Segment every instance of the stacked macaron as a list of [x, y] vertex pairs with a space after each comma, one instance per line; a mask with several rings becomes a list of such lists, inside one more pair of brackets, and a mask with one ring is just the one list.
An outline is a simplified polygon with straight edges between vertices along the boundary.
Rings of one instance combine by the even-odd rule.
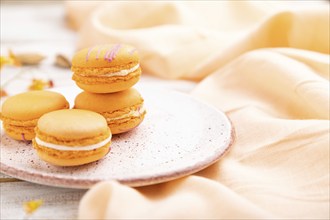
[[73, 58], [72, 63], [73, 79], [80, 88], [85, 90], [77, 96], [75, 100], [75, 109], [83, 109], [96, 112], [104, 116], [113, 135], [126, 132], [138, 126], [143, 120], [146, 113], [143, 103], [144, 101], [140, 94], [136, 89], [131, 87], [139, 81], [141, 74], [141, 70], [139, 62], [139, 57], [136, 49], [129, 45], [117, 44], [108, 45], [100, 45], [84, 49], [78, 52]]
[[72, 68], [74, 81], [84, 91], [76, 97], [74, 109], [69, 109], [69, 103], [62, 94], [49, 91], [36, 91], [23, 93], [10, 97], [4, 102], [0, 116], [5, 131], [8, 136], [17, 140], [32, 140], [32, 145], [41, 159], [51, 164], [61, 166], [74, 166], [89, 163], [101, 159], [110, 151], [110, 147], [112, 135], [128, 131], [138, 126], [143, 120], [146, 113], [143, 103], [143, 99], [138, 91], [131, 87], [139, 81], [141, 73], [139, 62], [139, 57], [135, 48], [127, 45], [117, 44], [113, 45], [101, 45], [81, 50], [73, 57]]

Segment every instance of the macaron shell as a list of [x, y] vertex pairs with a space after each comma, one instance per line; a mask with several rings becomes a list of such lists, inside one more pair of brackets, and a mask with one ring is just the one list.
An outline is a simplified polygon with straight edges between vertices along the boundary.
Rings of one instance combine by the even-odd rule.
[[34, 129], [37, 123], [37, 119], [23, 121], [21, 120], [14, 120], [9, 118], [3, 117], [1, 119], [3, 122], [3, 127], [7, 135], [13, 139], [18, 140], [32, 140], [35, 135]]
[[144, 119], [145, 113], [139, 117], [135, 117], [131, 118], [128, 120], [124, 122], [113, 121], [113, 123], [108, 124], [110, 128], [112, 134], [118, 134], [130, 131], [131, 130], [138, 126]]
[[73, 78], [76, 82], [77, 86], [83, 90], [93, 93], [112, 93], [125, 90], [133, 86], [138, 82], [140, 78], [140, 74], [137, 75], [129, 79], [125, 80], [125, 78], [116, 76], [117, 77], [111, 77], [115, 81], [111, 82], [107, 77], [103, 82], [99, 82], [91, 84], [88, 81], [84, 82], [81, 77], [77, 76], [78, 75], [73, 75]]
[[72, 109], [67, 110], [60, 110], [51, 112], [44, 115], [39, 119], [37, 127], [38, 130], [45, 135], [54, 137], [59, 140], [68, 141], [79, 140], [84, 139], [93, 138], [104, 135], [110, 135], [107, 125], [107, 123], [103, 116], [97, 113], [89, 111], [84, 110]]
[[[79, 67], [108, 67], [121, 66], [126, 64], [130, 64], [135, 65], [139, 63], [139, 56], [136, 49], [130, 45], [118, 44], [108, 44], [106, 45], [97, 45], [93, 47], [87, 48], [81, 50], [76, 53], [72, 60], [72, 68]], [[112, 58], [112, 60], [109, 59]]]
[[49, 91], [30, 91], [13, 96], [9, 97], [2, 105], [2, 117], [7, 118], [18, 120], [28, 120], [37, 119], [44, 114], [48, 112], [60, 109], [65, 109], [69, 108], [69, 104], [67, 100], [66, 100], [64, 96], [58, 93]]
[[94, 150], [86, 152], [82, 152], [82, 151], [77, 152], [75, 156], [71, 155], [73, 154], [69, 152], [62, 152], [55, 150], [51, 149], [47, 149], [48, 151], [43, 150], [46, 148], [42, 147], [43, 146], [38, 146], [34, 140], [33, 142], [33, 146], [37, 151], [38, 156], [43, 160], [53, 165], [60, 166], [74, 166], [81, 165], [93, 162], [98, 160], [104, 157], [110, 151], [109, 147], [111, 143], [109, 143], [101, 148], [97, 149], [96, 151]]
[[135, 88], [131, 88], [120, 92], [105, 94], [100, 94], [85, 92], [85, 91], [78, 94], [75, 100], [74, 108], [79, 109], [84, 109], [93, 111], [101, 113], [106, 112], [111, 113], [118, 110], [124, 110], [133, 106], [137, 105], [141, 105], [144, 101], [139, 92]]
[[5, 117], [2, 117], [1, 120], [2, 120], [4, 124], [13, 125], [11, 126], [26, 127], [35, 127], [37, 124], [37, 122], [39, 118], [30, 120], [17, 120]]
[[19, 126], [14, 126], [9, 124], [3, 123], [3, 126], [7, 135], [13, 139], [18, 140], [31, 140], [35, 137], [34, 126], [25, 126], [27, 127]]

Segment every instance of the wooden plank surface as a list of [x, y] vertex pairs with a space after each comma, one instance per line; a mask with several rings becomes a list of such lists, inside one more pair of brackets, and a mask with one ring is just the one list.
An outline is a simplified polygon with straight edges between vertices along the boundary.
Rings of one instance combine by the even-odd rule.
[[[22, 1], [14, 3], [1, 1], [1, 55], [7, 54], [9, 48], [16, 52], [40, 52], [48, 57], [39, 68], [39, 71], [32, 69], [31, 73], [24, 74], [7, 89], [9, 93], [20, 92], [26, 89], [27, 82], [31, 77], [52, 78], [63, 84], [57, 86], [69, 86], [74, 84], [70, 81], [71, 75], [70, 70], [53, 68], [52, 64], [56, 54], [63, 53], [70, 56], [74, 50], [76, 33], [71, 30], [66, 28], [65, 21], [65, 12], [63, 2], [59, 1], [50, 3], [41, 2], [32, 4]], [[23, 203], [32, 200], [40, 199], [44, 202], [40, 207], [29, 219], [76, 219], [77, 215], [79, 202], [86, 190], [69, 189], [44, 186], [19, 180], [0, 173], [0, 219], [27, 219], [23, 207]], [[17, 69], [3, 69], [1, 76], [1, 85], [13, 75], [17, 73]]]
[[23, 207], [23, 203], [32, 200], [37, 200], [41, 199], [43, 203], [29, 219], [76, 219], [77, 217], [79, 201], [86, 191], [86, 190], [69, 189], [44, 186], [36, 184], [21, 181], [19, 182], [1, 182], [0, 185], [1, 201], [0, 212], [1, 214], [0, 219], [24, 219], [25, 215]]

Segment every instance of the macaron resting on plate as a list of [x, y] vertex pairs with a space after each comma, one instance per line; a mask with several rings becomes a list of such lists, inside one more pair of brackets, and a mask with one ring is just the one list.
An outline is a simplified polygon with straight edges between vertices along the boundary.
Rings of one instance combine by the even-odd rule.
[[53, 111], [44, 115], [39, 119], [36, 129], [36, 136], [33, 140], [33, 146], [37, 151], [38, 156], [45, 161], [54, 165], [63, 166], [72, 166], [86, 164], [100, 159], [106, 155], [110, 150], [111, 138], [111, 132], [103, 116], [97, 113], [84, 110], [68, 109], [66, 110]]
[[45, 91], [31, 91], [29, 92], [21, 93], [10, 97], [6, 99], [2, 106], [1, 118], [3, 122], [3, 126], [5, 131], [7, 135], [14, 139], [19, 140], [31, 140], [35, 135], [34, 129], [37, 124], [38, 119], [44, 114], [52, 111], [69, 108], [69, 104], [65, 97], [57, 92]]
[[111, 130], [112, 134], [116, 134], [126, 132], [136, 127], [143, 121], [146, 111], [143, 105], [144, 101], [139, 92], [135, 88], [131, 88], [120, 92], [104, 94], [89, 93], [84, 91], [77, 95], [75, 102], [74, 108], [79, 109], [84, 109], [100, 113], [104, 116]]
[[[145, 100], [144, 104], [148, 113], [139, 127], [129, 132], [113, 136], [110, 153], [100, 160], [86, 165], [69, 167], [52, 166], [39, 158], [37, 152], [29, 143], [13, 140], [1, 132], [0, 155], [0, 172], [23, 180], [46, 185], [70, 188], [89, 188], [101, 181], [116, 181], [134, 187], [159, 183], [176, 179], [199, 171], [214, 163], [228, 151], [235, 138], [233, 127], [226, 115], [215, 108], [199, 101], [183, 93], [162, 89], [157, 89], [153, 86], [142, 85], [144, 87], [137, 87]], [[62, 93], [73, 104], [74, 100], [81, 91], [76, 87], [68, 87], [55, 90]], [[81, 119], [77, 126], [87, 130], [91, 128], [91, 123]], [[58, 123], [57, 129], [65, 125], [67, 118]], [[70, 133], [72, 137], [77, 136]], [[74, 130], [72, 126], [70, 131]]]
[[138, 82], [141, 74], [141, 70], [139, 62], [139, 57], [136, 49], [132, 46], [121, 44], [110, 44], [108, 45], [99, 45], [92, 47], [83, 49], [74, 55], [72, 62], [73, 79], [80, 88], [86, 91], [94, 93], [110, 93], [124, 90], [131, 87]]

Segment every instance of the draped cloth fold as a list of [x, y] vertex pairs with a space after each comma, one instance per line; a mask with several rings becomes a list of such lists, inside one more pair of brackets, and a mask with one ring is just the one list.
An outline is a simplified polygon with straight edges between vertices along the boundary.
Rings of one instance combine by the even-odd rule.
[[88, 13], [85, 7], [80, 12], [73, 1], [67, 3], [69, 17], [79, 30], [78, 48], [100, 43], [126, 42], [137, 47], [141, 56], [141, 64], [144, 72], [167, 79], [181, 79], [194, 80], [200, 82], [191, 94], [213, 105], [227, 114], [235, 127], [236, 140], [229, 153], [218, 162], [194, 175], [165, 183], [144, 187], [132, 188], [113, 182], [99, 183], [86, 193], [80, 203], [79, 219], [180, 219], [184, 218], [207, 219], [330, 219], [329, 188], [330, 183], [329, 176], [329, 117], [330, 106], [329, 83], [329, 6], [328, 2], [294, 3], [289, 7], [274, 3], [262, 5], [247, 1], [219, 2], [151, 2], [134, 3], [128, 2], [113, 2], [101, 3]]

